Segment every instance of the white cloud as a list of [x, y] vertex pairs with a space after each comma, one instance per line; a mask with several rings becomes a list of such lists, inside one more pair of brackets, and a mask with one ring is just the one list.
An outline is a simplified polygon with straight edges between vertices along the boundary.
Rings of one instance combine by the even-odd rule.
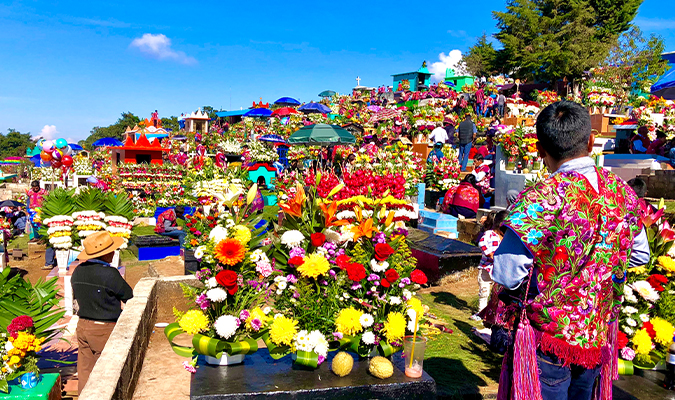
[[42, 129], [39, 135], [39, 137], [41, 137], [47, 140], [51, 140], [59, 138], [58, 137], [59, 132], [57, 129], [55, 125], [45, 125]]
[[459, 67], [458, 69], [458, 65], [462, 58], [462, 54], [460, 50], [455, 49], [451, 51], [446, 55], [445, 53], [439, 53], [439, 59], [440, 61], [432, 63], [429, 68], [429, 71], [433, 74], [432, 79], [436, 82], [442, 81], [445, 79], [446, 69], [449, 68], [453, 68], [455, 71], [455, 73], [463, 73]]
[[153, 58], [160, 60], [170, 60], [189, 65], [198, 63], [196, 59], [187, 55], [181, 51], [177, 51], [171, 48], [171, 40], [163, 34], [154, 34], [146, 33], [140, 38], [134, 39], [130, 45], [130, 47], [134, 47], [143, 53]]

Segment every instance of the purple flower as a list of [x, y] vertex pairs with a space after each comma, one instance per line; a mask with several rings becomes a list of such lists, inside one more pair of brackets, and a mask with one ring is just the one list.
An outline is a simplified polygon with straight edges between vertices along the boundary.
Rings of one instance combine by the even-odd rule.
[[322, 280], [321, 283], [322, 285], [327, 286], [328, 284], [329, 283], [325, 280]]
[[250, 317], [250, 314], [248, 310], [243, 310], [240, 312], [239, 319], [242, 319], [240, 320], [244, 321]]
[[329, 269], [329, 274], [331, 277], [335, 277], [336, 276], [336, 272], [335, 271], [331, 269], [330, 271]]
[[295, 291], [292, 296], [294, 297], [292, 298], [298, 299], [300, 297], [300, 293], [297, 291]]
[[370, 282], [375, 281], [380, 279], [380, 277], [376, 274], [370, 274], [367, 279]]
[[259, 282], [254, 280], [250, 280], [246, 283], [249, 285], [255, 288], [259, 286]]
[[202, 310], [205, 310], [209, 308], [210, 304], [211, 304], [206, 295], [207, 294], [200, 294], [195, 300], [196, 302]]
[[304, 257], [305, 255], [305, 251], [303, 248], [299, 247], [294, 247], [289, 253], [290, 257]]
[[259, 331], [262, 325], [262, 323], [260, 319], [259, 318], [255, 318], [251, 320], [251, 328], [255, 331]]
[[353, 285], [352, 283], [351, 289], [354, 290], [358, 290], [362, 288], [362, 286], [358, 283], [354, 283]]
[[193, 366], [187, 361], [183, 361], [182, 365], [187, 371], [194, 374], [195, 372], [196, 374], [196, 368]]
[[410, 285], [411, 283], [411, 282], [410, 278], [406, 277], [401, 279], [401, 283], [403, 283], [405, 285]]
[[293, 284], [297, 283], [297, 278], [292, 274], [288, 274], [286, 277], [288, 283]]
[[343, 334], [339, 332], [334, 332], [333, 335], [336, 340], [341, 340], [343, 338]]
[[632, 361], [635, 357], [635, 351], [631, 348], [627, 347], [623, 347], [625, 348], [621, 349], [621, 357], [626, 360], [628, 361]]
[[317, 364], [320, 365], [327, 359], [322, 355], [318, 355], [318, 357]]
[[400, 235], [405, 236], [407, 237], [409, 232], [408, 231], [407, 229], [403, 228], [396, 228], [393, 232], [394, 235]]
[[398, 288], [404, 288], [405, 286], [405, 284], [401, 282], [400, 282], [398, 286], [400, 287]]
[[203, 233], [200, 231], [196, 231], [195, 234], [197, 236], [199, 236]]
[[383, 232], [379, 232], [373, 236], [372, 241], [375, 243], [379, 243], [381, 244], [386, 243], [386, 237], [384, 233]]

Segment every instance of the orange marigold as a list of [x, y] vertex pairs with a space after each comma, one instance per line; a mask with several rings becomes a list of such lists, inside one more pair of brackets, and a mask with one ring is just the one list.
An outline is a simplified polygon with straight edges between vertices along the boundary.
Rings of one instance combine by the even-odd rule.
[[215, 258], [224, 264], [232, 266], [242, 261], [245, 257], [246, 249], [238, 240], [232, 238], [228, 238], [221, 241], [217, 244], [214, 250]]

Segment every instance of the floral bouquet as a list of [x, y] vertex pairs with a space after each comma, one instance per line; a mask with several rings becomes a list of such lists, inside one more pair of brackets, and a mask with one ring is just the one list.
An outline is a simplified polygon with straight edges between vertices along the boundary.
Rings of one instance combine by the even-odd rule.
[[278, 153], [273, 149], [266, 145], [262, 142], [256, 140], [256, 141], [247, 142], [249, 147], [247, 154], [247, 161], [253, 162], [270, 163], [276, 161], [278, 158]]
[[116, 237], [121, 237], [124, 239], [124, 243], [119, 249], [124, 249], [128, 247], [128, 243], [131, 235], [132, 225], [126, 217], [120, 216], [107, 216], [103, 219], [108, 225], [105, 229], [109, 232], [111, 236]]
[[73, 213], [74, 223], [78, 231], [78, 236], [81, 238], [85, 238], [94, 233], [106, 229], [106, 224], [102, 221], [105, 217], [105, 213], [89, 210]]
[[38, 358], [37, 354], [41, 349], [45, 338], [36, 336], [33, 318], [23, 315], [13, 319], [7, 327], [7, 333], [0, 334], [0, 392], [8, 393], [9, 389], [8, 382], [26, 373], [30, 373], [39, 374], [39, 369], [37, 365]]
[[72, 226], [74, 221], [73, 217], [65, 215], [58, 215], [51, 218], [45, 219], [43, 222], [49, 227], [47, 233], [49, 237], [49, 242], [55, 249], [64, 250], [69, 250], [72, 246], [72, 241], [71, 236]]

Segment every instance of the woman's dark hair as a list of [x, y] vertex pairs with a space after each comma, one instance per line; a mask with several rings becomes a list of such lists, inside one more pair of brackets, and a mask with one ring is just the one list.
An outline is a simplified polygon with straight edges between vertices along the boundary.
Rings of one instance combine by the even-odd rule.
[[33, 187], [39, 187], [39, 181], [35, 180], [33, 181], [32, 181], [30, 186]]
[[462, 181], [465, 182], [467, 182], [474, 186], [476, 185], [476, 177], [472, 174], [467, 174]]
[[347, 160], [349, 162], [351, 162], [355, 160], [356, 158], [355, 154], [352, 153], [348, 155]]
[[588, 144], [591, 133], [591, 121], [589, 112], [580, 105], [574, 102], [564, 100], [551, 104], [542, 110], [536, 121], [536, 128], [537, 138], [546, 152], [554, 159], [559, 161], [578, 156], [586, 155], [588, 151]]
[[642, 179], [637, 177], [627, 181], [628, 185], [634, 190], [638, 197], [639, 198], [643, 198], [646, 196], [647, 190], [647, 185], [645, 181]]
[[504, 222], [508, 216], [508, 211], [504, 210], [502, 210], [495, 214], [494, 217], [491, 229], [496, 231], [501, 229]]
[[175, 212], [177, 217], [182, 218], [184, 214], [185, 210], [185, 207], [181, 205], [177, 205], [174, 210]]
[[264, 177], [265, 176], [259, 176], [257, 180], [258, 189], [263, 190], [265, 190], [267, 187], [266, 181]]
[[484, 159], [484, 157], [480, 154], [476, 154], [473, 159], [475, 160], [473, 161], [483, 161]]

